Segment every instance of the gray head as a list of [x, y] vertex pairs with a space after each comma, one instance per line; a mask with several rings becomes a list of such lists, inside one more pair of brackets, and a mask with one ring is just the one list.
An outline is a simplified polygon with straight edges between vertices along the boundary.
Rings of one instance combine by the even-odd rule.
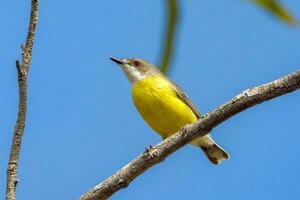
[[125, 73], [129, 81], [133, 84], [137, 81], [150, 76], [152, 75], [161, 74], [161, 73], [158, 68], [157, 68], [153, 65], [142, 59], [137, 58], [127, 59], [122, 59], [114, 57], [110, 57], [110, 59], [120, 65], [121, 67]]

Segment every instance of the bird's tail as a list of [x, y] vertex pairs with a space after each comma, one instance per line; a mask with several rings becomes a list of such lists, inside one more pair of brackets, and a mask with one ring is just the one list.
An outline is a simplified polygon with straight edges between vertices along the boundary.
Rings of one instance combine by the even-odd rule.
[[197, 138], [191, 142], [192, 145], [200, 147], [206, 155], [209, 160], [214, 164], [220, 164], [222, 160], [226, 160], [229, 159], [229, 156], [226, 151], [216, 144], [214, 140], [208, 135], [203, 136], [205, 137], [201, 137]]

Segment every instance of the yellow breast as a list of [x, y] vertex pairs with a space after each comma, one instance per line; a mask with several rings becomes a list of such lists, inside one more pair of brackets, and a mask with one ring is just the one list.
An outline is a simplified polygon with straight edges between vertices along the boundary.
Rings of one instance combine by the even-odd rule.
[[168, 137], [176, 132], [185, 125], [195, 122], [197, 119], [196, 115], [193, 112], [186, 104], [177, 97], [176, 93], [171, 86], [172, 83], [160, 76], [154, 76], [145, 78], [133, 85], [132, 91], [132, 95], [134, 103], [143, 118], [150, 126], [153, 129], [158, 133], [164, 138]]

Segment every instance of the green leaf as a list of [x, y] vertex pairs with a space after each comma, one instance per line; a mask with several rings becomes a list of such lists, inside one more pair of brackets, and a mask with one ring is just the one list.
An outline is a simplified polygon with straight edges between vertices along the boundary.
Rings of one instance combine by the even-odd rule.
[[277, 17], [290, 25], [295, 25], [297, 24], [296, 20], [286, 8], [277, 0], [250, 0], [255, 3], [261, 7], [265, 9]]
[[166, 3], [167, 11], [167, 20], [163, 45], [162, 50], [163, 48], [163, 51], [161, 55], [160, 67], [162, 72], [166, 74], [170, 67], [170, 62], [172, 57], [175, 39], [175, 33], [177, 28], [178, 16], [178, 5], [177, 0], [166, 0], [165, 3]]

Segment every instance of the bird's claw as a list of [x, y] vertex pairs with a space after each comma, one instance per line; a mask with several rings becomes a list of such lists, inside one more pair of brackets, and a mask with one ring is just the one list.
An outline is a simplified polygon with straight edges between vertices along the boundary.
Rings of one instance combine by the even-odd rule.
[[151, 158], [153, 158], [157, 156], [159, 152], [158, 151], [155, 147], [154, 149], [152, 145], [149, 145], [146, 149], [146, 151], [144, 152], [148, 153]]
[[145, 151], [146, 149], [146, 152], [148, 152], [154, 147], [152, 145], [148, 145], [150, 146], [146, 147]]

